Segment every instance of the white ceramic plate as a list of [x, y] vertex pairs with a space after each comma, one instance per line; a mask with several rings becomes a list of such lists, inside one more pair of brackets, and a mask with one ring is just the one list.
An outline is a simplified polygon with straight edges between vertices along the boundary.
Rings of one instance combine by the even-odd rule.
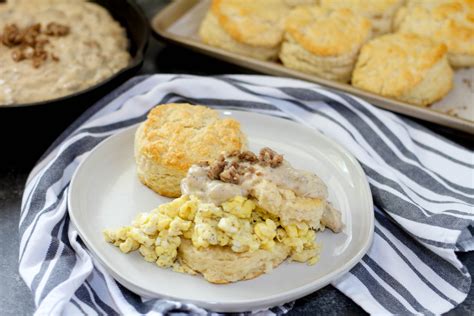
[[169, 200], [153, 192], [139, 182], [136, 176], [133, 155], [133, 146], [135, 126], [107, 139], [94, 149], [78, 168], [71, 182], [69, 194], [69, 213], [72, 221], [86, 245], [103, 264], [113, 277], [130, 290], [147, 297], [161, 297], [190, 302], [215, 311], [235, 312], [253, 310], [273, 306], [299, 298], [323, 287], [352, 268], [366, 252], [372, 241], [374, 222], [372, 199], [366, 177], [356, 159], [340, 146], [317, 132], [287, 120], [254, 113], [238, 111], [221, 111], [221, 115], [237, 119], [248, 138], [250, 150], [257, 151], [262, 147], [268, 146], [283, 154], [294, 167], [312, 171], [319, 175], [329, 188], [329, 200], [341, 211], [345, 228], [342, 233], [334, 234], [328, 230], [317, 234], [317, 241], [323, 245], [319, 263], [313, 266], [299, 263], [285, 262], [270, 273], [251, 280], [225, 285], [210, 284], [201, 277], [182, 274], [160, 268], [143, 260], [138, 252], [126, 255], [104, 241], [102, 234], [104, 228], [129, 225], [137, 213], [148, 211]]

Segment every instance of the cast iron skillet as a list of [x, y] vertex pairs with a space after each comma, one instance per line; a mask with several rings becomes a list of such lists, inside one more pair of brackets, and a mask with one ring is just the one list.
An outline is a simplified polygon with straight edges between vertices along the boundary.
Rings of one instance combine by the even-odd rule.
[[83, 112], [102, 97], [131, 77], [141, 68], [148, 42], [150, 32], [148, 20], [141, 9], [134, 0], [93, 0], [98, 4], [106, 8], [117, 21], [126, 29], [129, 42], [129, 50], [132, 57], [130, 64], [125, 68], [111, 77], [87, 89], [62, 97], [46, 101], [24, 104], [0, 105], [0, 168], [15, 165], [25, 166], [25, 162], [34, 162], [55, 138]]
[[86, 89], [61, 97], [49, 100], [38, 102], [20, 104], [4, 105], [0, 105], [0, 109], [10, 107], [24, 107], [33, 106], [52, 105], [54, 104], [60, 106], [65, 103], [74, 99], [91, 93], [98, 89], [103, 90], [105, 86], [119, 78], [130, 77], [131, 74], [139, 69], [143, 62], [143, 58], [147, 45], [150, 32], [148, 25], [148, 21], [141, 9], [133, 0], [94, 0], [90, 2], [97, 3], [108, 10], [115, 19], [126, 29], [129, 40], [129, 51], [132, 57], [130, 64], [128, 66], [112, 76]]

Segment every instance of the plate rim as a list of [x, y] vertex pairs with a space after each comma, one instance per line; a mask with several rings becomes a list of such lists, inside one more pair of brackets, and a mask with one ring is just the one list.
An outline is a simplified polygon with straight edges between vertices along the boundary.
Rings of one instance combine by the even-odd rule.
[[[357, 159], [342, 145], [315, 129], [310, 128], [292, 120], [287, 120], [283, 118], [266, 114], [243, 110], [225, 109], [215, 109], [222, 114], [223, 112], [240, 113], [261, 116], [283, 122], [293, 124], [310, 132], [316, 134], [324, 140], [332, 144], [339, 153], [344, 155], [353, 165], [363, 180], [363, 184], [364, 198], [367, 202], [367, 209], [372, 209], [368, 214], [368, 222], [369, 228], [366, 232], [363, 245], [356, 254], [338, 268], [318, 279], [309, 282], [301, 286], [263, 298], [255, 299], [247, 299], [228, 302], [188, 299], [167, 295], [146, 289], [123, 276], [100, 255], [100, 253], [93, 245], [78, 223], [77, 219], [74, 214], [71, 201], [76, 199], [72, 197], [79, 173], [83, 166], [89, 159], [90, 155], [131, 130], [136, 129], [141, 122], [132, 125], [120, 130], [114, 134], [108, 137], [95, 146], [82, 160], [74, 172], [69, 185], [67, 200], [68, 212], [71, 222], [82, 240], [87, 247], [90, 254], [103, 265], [103, 268], [111, 274], [115, 280], [133, 292], [151, 298], [168, 299], [182, 302], [185, 301], [207, 309], [218, 312], [240, 312], [271, 307], [295, 300], [318, 290], [327, 285], [332, 281], [345, 274], [357, 264], [367, 252], [373, 242], [374, 228], [374, 208], [371, 190], [366, 175]], [[242, 305], [250, 305], [255, 306], [252, 308], [246, 308]]]

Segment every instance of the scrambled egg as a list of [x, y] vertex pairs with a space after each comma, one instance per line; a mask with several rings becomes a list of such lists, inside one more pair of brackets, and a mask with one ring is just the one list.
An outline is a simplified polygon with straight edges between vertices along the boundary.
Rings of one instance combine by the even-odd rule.
[[193, 245], [198, 248], [214, 246], [228, 246], [235, 252], [251, 252], [259, 249], [272, 250], [276, 242], [285, 243], [291, 250], [291, 258], [296, 261], [312, 264], [316, 263], [318, 259], [319, 248], [315, 241], [315, 231], [306, 224], [302, 223], [283, 225], [277, 217], [256, 206], [255, 202], [242, 196], [235, 197], [223, 203], [220, 207], [213, 204], [200, 201], [197, 197], [185, 195], [167, 204], [163, 204], [149, 213], [140, 213], [130, 225], [113, 230], [107, 229], [103, 231], [106, 242], [112, 243], [125, 253], [138, 250], [146, 261], [154, 262], [161, 267], [173, 267], [175, 271], [188, 272], [176, 262], [179, 248], [182, 238], [190, 239]]

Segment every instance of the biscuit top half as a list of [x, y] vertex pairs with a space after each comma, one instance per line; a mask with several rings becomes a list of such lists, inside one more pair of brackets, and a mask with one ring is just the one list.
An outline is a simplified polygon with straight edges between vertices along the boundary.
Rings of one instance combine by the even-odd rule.
[[445, 57], [447, 50], [445, 45], [437, 43], [428, 38], [411, 34], [395, 33], [382, 36], [375, 39], [363, 46], [352, 77], [353, 84], [361, 88], [368, 90], [375, 91], [380, 94], [394, 97], [399, 96], [406, 92], [425, 79], [427, 72]]
[[377, 18], [382, 16], [385, 12], [394, 10], [400, 6], [403, 2], [403, 0], [320, 0], [320, 6], [326, 8], [331, 9], [350, 8], [353, 12], [369, 17]]
[[275, 47], [282, 41], [285, 17], [290, 9], [283, 0], [214, 0], [211, 7], [211, 11], [217, 18], [222, 28], [235, 40], [244, 44], [262, 47]]
[[286, 30], [291, 38], [308, 51], [316, 55], [323, 56], [335, 56], [352, 52], [357, 49], [371, 37], [371, 23], [367, 18], [354, 14], [350, 9], [340, 9], [332, 10], [326, 9], [316, 6], [301, 6], [292, 10], [286, 22]]
[[446, 44], [450, 52], [455, 53], [474, 55], [474, 0], [435, 0], [423, 1], [419, 0], [415, 1], [411, 0], [405, 8], [400, 9], [394, 21], [395, 27], [398, 31], [405, 32], [409, 32], [430, 37], [435, 40], [440, 41]]
[[240, 130], [240, 124], [234, 119], [221, 119], [218, 112], [206, 107], [187, 104], [167, 104], [155, 107], [148, 115], [143, 127], [142, 153], [161, 165], [186, 171], [193, 164], [200, 161], [210, 161], [216, 158], [223, 152], [229, 152], [235, 150], [242, 150], [245, 146], [245, 136]]

